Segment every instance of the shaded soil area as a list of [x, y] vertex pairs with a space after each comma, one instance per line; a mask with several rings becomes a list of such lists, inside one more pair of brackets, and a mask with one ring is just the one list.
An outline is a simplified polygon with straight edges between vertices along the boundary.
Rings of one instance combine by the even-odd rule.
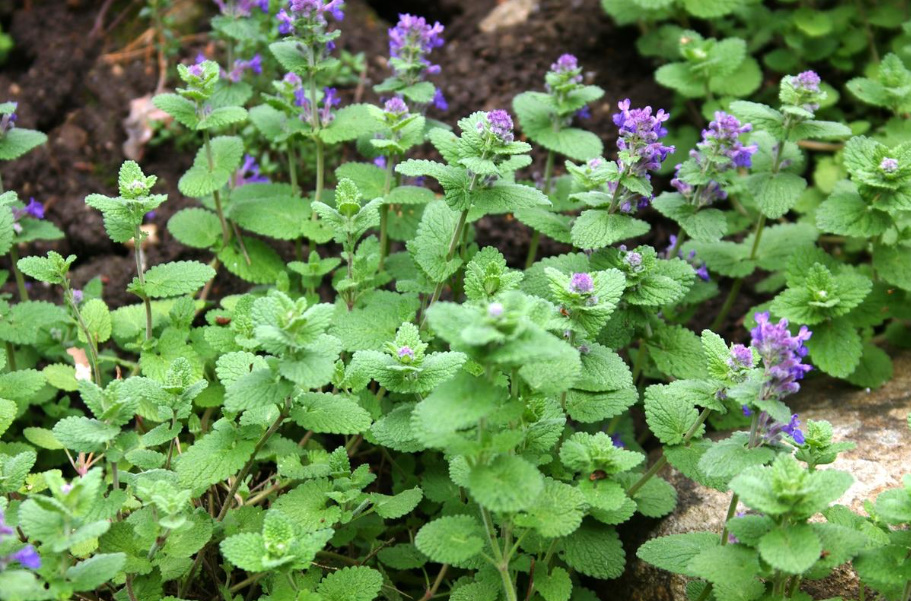
[[[21, 250], [22, 255], [43, 253], [50, 249], [79, 257], [72, 274], [76, 287], [99, 275], [105, 280], [105, 298], [114, 307], [136, 301], [124, 289], [135, 273], [130, 249], [106, 239], [100, 214], [84, 205], [85, 196], [94, 192], [114, 194], [118, 167], [125, 159], [122, 148], [126, 135], [123, 125], [132, 100], [153, 92], [158, 73], [152, 52], [114, 63], [109, 58], [147, 27], [130, 2], [114, 2], [98, 35], [93, 35], [102, 2], [83, 0], [34, 0], [30, 5], [0, 16], [0, 22], [15, 40], [15, 50], [0, 74], [0, 99], [19, 101], [19, 125], [49, 133], [49, 144], [0, 168], [6, 188], [16, 190], [24, 200], [33, 197], [46, 205], [48, 218], [65, 232], [66, 239]], [[439, 81], [451, 106], [445, 118], [451, 122], [478, 109], [510, 108], [513, 96], [528, 89], [541, 89], [546, 68], [564, 51], [578, 55], [590, 81], [607, 89], [603, 102], [593, 107], [588, 127], [609, 141], [616, 135], [610, 119], [611, 105], [628, 96], [636, 103], [656, 103], [661, 94], [636, 56], [630, 32], [617, 31], [602, 13], [597, 0], [543, 0], [533, 9], [525, 23], [484, 33], [477, 26], [498, 4], [493, 0], [419, 2], [415, 1], [351, 0], [343, 25], [342, 47], [368, 56], [364, 100], [376, 100], [370, 88], [388, 75], [386, 30], [399, 12], [413, 11], [445, 24], [447, 45], [434, 56], [443, 69]], [[182, 247], [167, 234], [166, 221], [178, 210], [197, 203], [179, 194], [176, 182], [192, 161], [193, 150], [178, 151], [170, 144], [148, 147], [141, 163], [146, 172], [156, 174], [169, 199], [151, 221], [157, 228], [158, 241], [147, 249], [148, 264], [183, 259], [208, 260], [206, 253]], [[504, 216], [485, 218], [477, 227], [478, 242], [500, 248], [512, 264], [522, 265], [531, 233], [526, 227]], [[212, 7], [202, 1], [190, 4], [190, 14], [180, 15], [186, 34], [205, 32]], [[212, 295], [218, 297], [246, 286], [229, 274], [220, 274]], [[541, 256], [567, 250], [544, 239]], [[202, 42], [190, 43], [182, 54], [192, 57]], [[50, 291], [32, 290], [35, 297], [53, 296]], [[539, 156], [533, 169], [541, 170], [544, 158]], [[291, 247], [279, 249], [290, 258]]]

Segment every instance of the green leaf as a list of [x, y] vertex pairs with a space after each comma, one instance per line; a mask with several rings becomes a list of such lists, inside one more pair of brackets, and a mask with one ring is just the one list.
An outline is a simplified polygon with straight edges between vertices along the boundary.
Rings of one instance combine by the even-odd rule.
[[213, 429], [184, 451], [177, 462], [176, 471], [181, 485], [198, 491], [225, 480], [238, 472], [252, 455], [256, 442], [243, 438], [232, 423], [223, 418], [214, 424]]
[[687, 568], [692, 559], [704, 551], [719, 546], [719, 539], [717, 535], [711, 532], [691, 532], [653, 538], [638, 548], [637, 555], [640, 559], [662, 569], [673, 573], [687, 575], [696, 576]]
[[[682, 443], [687, 432], [697, 424], [699, 413], [690, 400], [673, 393], [673, 389], [666, 385], [652, 385], [647, 388], [645, 394], [645, 407], [646, 419], [650, 429], [661, 442], [666, 445], [673, 445]], [[696, 433], [696, 438], [700, 435], [705, 426], [700, 426]]]
[[687, 565], [687, 571], [695, 576], [709, 581], [714, 585], [717, 598], [731, 601], [738, 600], [746, 601], [757, 598], [765, 589], [764, 584], [757, 580], [755, 576], [760, 569], [756, 551], [743, 545], [728, 545], [724, 547], [716, 546], [704, 550], [693, 558]]
[[204, 146], [199, 150], [190, 169], [181, 178], [178, 183], [178, 187], [181, 193], [192, 198], [202, 198], [219, 190], [225, 186], [234, 172], [240, 165], [243, 153], [243, 142], [239, 137], [229, 136], [220, 136], [210, 139], [212, 165], [209, 162], [209, 154]]
[[665, 193], [654, 199], [652, 204], [661, 214], [677, 222], [691, 238], [698, 241], [709, 242], [720, 240], [727, 232], [728, 225], [724, 213], [717, 209], [704, 209], [700, 210], [685, 201], [681, 195], [673, 193]]
[[892, 360], [888, 353], [871, 343], [864, 343], [863, 352], [860, 362], [853, 372], [844, 379], [855, 386], [863, 388], [878, 388], [893, 378], [893, 365]]
[[73, 589], [77, 591], [91, 591], [112, 580], [119, 574], [126, 561], [126, 555], [122, 553], [100, 553], [67, 569], [66, 577]]
[[700, 339], [693, 331], [681, 326], [668, 326], [658, 329], [655, 336], [647, 342], [649, 353], [659, 370], [673, 377], [683, 379], [698, 379], [704, 376], [705, 370], [705, 360]]
[[47, 140], [47, 136], [43, 133], [37, 131], [15, 127], [6, 132], [0, 139], [0, 160], [10, 160], [18, 158], [27, 153], [38, 146], [43, 145]]
[[864, 202], [857, 190], [856, 185], [846, 180], [837, 183], [831, 195], [821, 204], [816, 213], [816, 222], [821, 231], [840, 235], [865, 238], [872, 238], [885, 232], [892, 223], [891, 217], [886, 213], [878, 210]]
[[846, 318], [840, 318], [821, 324], [813, 328], [813, 335], [806, 343], [809, 353], [810, 363], [824, 372], [836, 377], [844, 378], [854, 372], [860, 362], [863, 351], [863, 344], [859, 334]]
[[383, 582], [382, 574], [375, 569], [365, 566], [349, 566], [328, 574], [320, 583], [316, 590], [324, 601], [371, 601], [379, 595]]
[[750, 176], [747, 180], [747, 187], [763, 214], [772, 219], [776, 219], [784, 215], [796, 204], [806, 187], [806, 181], [798, 175], [787, 172], [777, 173], [757, 173]]
[[[81, 315], [86, 328], [96, 343], [101, 343], [105, 342], [110, 338], [112, 331], [112, 324], [110, 312], [106, 304], [101, 299], [90, 299], [83, 304], [80, 308]], [[77, 330], [79, 340], [84, 343], [87, 341], [82, 329]]]
[[166, 94], [160, 94], [152, 98], [152, 104], [172, 117], [181, 124], [191, 129], [195, 130], [199, 120], [196, 113], [196, 107], [194, 102], [177, 94], [168, 93]]
[[459, 213], [451, 209], [444, 202], [432, 202], [426, 206], [415, 238], [407, 242], [407, 247], [417, 264], [433, 282], [443, 282], [454, 273], [461, 265], [461, 259], [456, 255], [447, 262], [446, 258], [452, 237], [459, 219]]
[[522, 527], [533, 527], [540, 536], [547, 538], [554, 538], [566, 536], [573, 532], [580, 526], [585, 512], [586, 498], [576, 487], [549, 478], [545, 478], [543, 491], [536, 498], [534, 502], [524, 512], [514, 517], [514, 523]]
[[792, 524], [785, 527], [778, 527], [762, 537], [757, 547], [763, 560], [776, 569], [788, 574], [801, 574], [809, 569], [820, 559], [820, 555], [823, 549], [820, 541], [809, 524]]
[[54, 437], [68, 449], [79, 452], [96, 452], [104, 449], [106, 444], [114, 439], [120, 432], [119, 428], [95, 419], [76, 416], [71, 416], [58, 421], [53, 428]]
[[402, 517], [414, 510], [423, 498], [423, 493], [420, 487], [417, 486], [393, 496], [384, 495], [377, 493], [373, 493], [371, 497], [377, 514], [384, 519], [397, 519]]
[[556, 566], [551, 570], [550, 574], [543, 574], [536, 572], [534, 583], [536, 589], [544, 599], [544, 601], [569, 601], [571, 596], [573, 587], [571, 579], [568, 572], [562, 567]]
[[286, 263], [271, 246], [259, 239], [244, 237], [243, 242], [250, 260], [249, 264], [236, 242], [218, 251], [218, 258], [228, 271], [248, 282], [255, 284], [274, 284], [285, 269]]
[[876, 244], [873, 250], [873, 267], [882, 278], [889, 283], [907, 291], [911, 291], [911, 248], [903, 245], [891, 246]]
[[194, 261], [180, 261], [176, 262], [157, 265], [145, 272], [145, 280], [144, 285], [140, 285], [139, 278], [135, 278], [131, 286], [141, 291], [142, 295], [152, 298], [164, 298], [189, 294], [204, 286], [209, 280], [215, 277], [216, 273], [210, 266]]
[[582, 212], [573, 225], [571, 233], [573, 243], [576, 247], [584, 249], [599, 249], [623, 240], [647, 234], [650, 229], [649, 224], [641, 220], [622, 214], [609, 214], [604, 210], [593, 209]]
[[364, 104], [353, 104], [336, 111], [333, 119], [326, 128], [319, 132], [320, 138], [329, 145], [344, 141], [353, 140], [379, 130], [382, 126], [370, 110], [370, 105]]
[[466, 515], [455, 515], [438, 518], [422, 526], [415, 538], [415, 544], [419, 550], [435, 562], [459, 565], [469, 560], [481, 552], [485, 548], [484, 531], [480, 523], [473, 517]]
[[622, 544], [614, 528], [590, 521], [584, 523], [579, 529], [564, 539], [560, 556], [570, 567], [580, 573], [594, 578], [605, 579], [617, 578], [623, 573], [625, 561], [625, 555]]
[[71, 255], [64, 259], [61, 255], [51, 250], [46, 257], [31, 256], [20, 259], [17, 264], [21, 272], [37, 280], [47, 283], [61, 285], [64, 283], [65, 275], [71, 265], [76, 259], [75, 255]]
[[237, 106], [225, 106], [216, 108], [206, 114], [199, 121], [196, 127], [197, 130], [213, 130], [221, 128], [246, 121], [248, 114], [245, 108]]
[[544, 479], [539, 470], [529, 462], [517, 456], [509, 455], [500, 455], [491, 462], [472, 467], [468, 480], [468, 488], [471, 494], [480, 505], [495, 512], [510, 513], [526, 509], [533, 504], [537, 496], [544, 490]]
[[222, 234], [219, 220], [216, 214], [203, 208], [188, 208], [180, 211], [173, 215], [167, 224], [168, 230], [174, 238], [186, 246], [203, 249], [215, 246]]
[[318, 433], [346, 434], [350, 435], [362, 433], [370, 427], [372, 421], [369, 413], [352, 399], [338, 394], [316, 393], [310, 393], [300, 396], [296, 401], [297, 406], [291, 411], [291, 418], [303, 428]]
[[18, 412], [18, 407], [15, 402], [5, 399], [0, 398], [0, 435], [6, 432], [13, 422]]

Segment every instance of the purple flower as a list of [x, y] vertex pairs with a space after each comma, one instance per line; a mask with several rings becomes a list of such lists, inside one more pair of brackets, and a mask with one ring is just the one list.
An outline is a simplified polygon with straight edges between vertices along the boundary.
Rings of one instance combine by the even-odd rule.
[[13, 106], [12, 111], [8, 113], [0, 113], [0, 139], [9, 131], [15, 127], [15, 124], [18, 118], [15, 112], [18, 103], [11, 103]]
[[6, 558], [5, 562], [17, 562], [26, 569], [35, 570], [41, 567], [41, 559], [35, 548], [30, 543], [24, 547]]
[[404, 362], [409, 363], [413, 361], [415, 357], [414, 350], [407, 346], [403, 346], [397, 349], [397, 354], [399, 359]]
[[704, 281], [708, 282], [710, 279], [710, 274], [705, 263], [703, 263], [697, 268], [695, 268], [695, 272], [698, 277]]
[[622, 440], [619, 434], [615, 433], [610, 435], [611, 440], [614, 447], [619, 448], [625, 448], [626, 446]]
[[893, 174], [898, 170], [899, 166], [899, 162], [894, 158], [884, 157], [881, 162], [879, 166], [880, 170], [887, 174]]
[[489, 304], [487, 308], [487, 312], [488, 316], [495, 319], [500, 317], [503, 315], [504, 309], [503, 304], [498, 302], [494, 302]]
[[434, 95], [432, 102], [434, 107], [441, 111], [448, 111], [449, 106], [447, 101], [441, 89], [437, 88]]
[[574, 116], [581, 120], [586, 120], [591, 118], [591, 112], [589, 106], [584, 106], [575, 112]]
[[797, 414], [793, 414], [788, 424], [782, 426], [781, 430], [792, 438], [796, 443], [801, 445], [805, 443], [805, 437], [800, 428], [801, 423]]
[[322, 125], [325, 126], [333, 120], [332, 108], [340, 104], [340, 99], [335, 88], [326, 87], [328, 88], [324, 88], [324, 96], [322, 100], [323, 107], [320, 111], [320, 120]]
[[635, 252], [628, 252], [624, 258], [626, 263], [631, 267], [635, 269], [641, 266], [642, 262], [642, 254]]
[[399, 117], [408, 113], [408, 108], [402, 98], [396, 96], [391, 98], [384, 103], [384, 111], [389, 115]]
[[[659, 110], [653, 116], [651, 107], [630, 109], [630, 100], [626, 99], [618, 103], [619, 112], [611, 117], [620, 130], [617, 145], [621, 152], [620, 167], [634, 177], [650, 178], [649, 171], [657, 170], [670, 153], [674, 152], [674, 146], [664, 146], [660, 140], [668, 134], [663, 124], [670, 116], [663, 110]], [[628, 200], [629, 204], [621, 202], [621, 210], [626, 207], [625, 212], [632, 212], [633, 204]], [[615, 192], [618, 182], [609, 182], [608, 187], [609, 192]], [[641, 202], [637, 202], [637, 208], [644, 208]]]
[[2, 537], [14, 534], [15, 530], [9, 526], [5, 522], [5, 515], [3, 510], [0, 510], [0, 540]]
[[24, 213], [29, 216], [35, 219], [42, 220], [45, 216], [45, 212], [43, 204], [39, 203], [32, 196], [24, 209]]
[[279, 23], [278, 28], [279, 33], [283, 35], [291, 35], [295, 32], [294, 23], [294, 19], [283, 7], [277, 14], [276, 16]]
[[699, 162], [706, 160], [706, 155], [717, 157], [726, 157], [731, 162], [719, 164], [719, 171], [725, 170], [731, 166], [740, 167], [750, 167], [753, 154], [757, 153], [758, 145], [744, 146], [739, 139], [740, 135], [752, 131], [752, 124], [743, 124], [735, 117], [722, 111], [716, 111], [714, 119], [702, 133], [703, 139], [697, 146], [701, 152], [692, 151], [691, 155]]
[[390, 63], [393, 69], [394, 75], [410, 84], [416, 83], [423, 80], [425, 75], [440, 73], [440, 67], [430, 62], [426, 57], [435, 49], [441, 47], [444, 43], [442, 35], [444, 28], [438, 21], [431, 25], [424, 18], [408, 14], [400, 14], [397, 24], [388, 30], [389, 40]]
[[574, 273], [571, 277], [569, 288], [570, 292], [581, 294], [588, 294], [594, 291], [594, 284], [592, 276], [587, 273]]
[[578, 60], [574, 55], [566, 53], [560, 56], [555, 63], [551, 65], [550, 70], [555, 73], [564, 73], [579, 70]]
[[775, 398], [780, 399], [799, 390], [798, 382], [812, 367], [801, 362], [808, 352], [804, 344], [812, 335], [806, 326], [801, 326], [797, 335], [792, 336], [788, 329], [788, 320], [782, 319], [776, 324], [769, 322], [769, 312], [755, 314], [757, 325], [751, 331], [752, 340], [751, 344], [761, 357], [765, 371], [761, 395], [763, 399]]
[[820, 91], [820, 87], [821, 79], [817, 73], [811, 70], [809, 70], [799, 74], [792, 79], [792, 83], [796, 89], [816, 93]]
[[[486, 113], [486, 121], [490, 132], [503, 143], [508, 144], [514, 140], [514, 136], [512, 131], [513, 127], [513, 121], [507, 112], [503, 110], [494, 110]], [[478, 124], [483, 128], [483, 123]]]
[[753, 355], [751, 349], [741, 344], [734, 344], [731, 349], [731, 354], [727, 364], [733, 369], [737, 370], [747, 368], [752, 368], [753, 364]]
[[84, 298], [84, 294], [82, 290], [78, 289], [74, 289], [72, 292], [72, 295], [74, 303], [78, 304], [82, 302]]
[[742, 412], [745, 417], [751, 417], [753, 414], [752, 410], [747, 406], [745, 405], [743, 406], [742, 407]]
[[387, 165], [387, 161], [386, 157], [382, 156], [377, 156], [373, 161], [374, 165], [382, 169], [385, 169]]
[[232, 181], [232, 185], [236, 188], [253, 183], [267, 183], [271, 180], [260, 174], [260, 169], [255, 159], [252, 155], [246, 154], [244, 157], [244, 161], [234, 174]]

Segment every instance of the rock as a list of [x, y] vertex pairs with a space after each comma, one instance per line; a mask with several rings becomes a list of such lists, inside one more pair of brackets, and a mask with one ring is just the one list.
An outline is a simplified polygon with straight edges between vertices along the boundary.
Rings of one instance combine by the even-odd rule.
[[[911, 412], [911, 353], [904, 353], [894, 357], [894, 378], [879, 390], [867, 391], [850, 388], [847, 384], [823, 377], [810, 382], [788, 403], [803, 420], [825, 420], [833, 425], [834, 441], [855, 441], [856, 449], [843, 453], [835, 463], [820, 469], [837, 469], [851, 473], [856, 481], [837, 503], [846, 505], [856, 512], [863, 513], [863, 501], [872, 499], [885, 490], [900, 486], [902, 475], [911, 472], [911, 433], [908, 426], [908, 417]], [[675, 512], [660, 522], [648, 538], [688, 532], [711, 530], [720, 532], [730, 500], [730, 494], [708, 489], [689, 480], [674, 470], [668, 469], [663, 475], [678, 491], [678, 505]], [[687, 578], [662, 571], [632, 557], [626, 579], [631, 589], [628, 597], [629, 601], [686, 601], [685, 586]], [[801, 589], [817, 600], [834, 597], [857, 598], [858, 579], [851, 568], [844, 566], [825, 579], [803, 583]]]
[[485, 33], [491, 33], [500, 29], [511, 27], [518, 25], [527, 21], [531, 13], [536, 8], [536, 0], [506, 0], [493, 9], [479, 24], [479, 29]]

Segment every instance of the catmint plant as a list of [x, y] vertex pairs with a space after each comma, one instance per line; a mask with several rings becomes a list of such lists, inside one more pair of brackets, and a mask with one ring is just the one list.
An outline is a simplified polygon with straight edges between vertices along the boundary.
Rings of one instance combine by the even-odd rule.
[[[513, 105], [523, 131], [529, 139], [547, 149], [542, 190], [546, 196], [551, 197], [554, 165], [557, 154], [581, 161], [594, 159], [603, 153], [603, 145], [598, 136], [574, 126], [574, 121], [590, 114], [589, 105], [603, 96], [603, 90], [596, 86], [583, 84], [582, 69], [574, 55], [563, 54], [553, 63], [545, 77], [546, 93], [534, 92], [525, 92], [514, 98]], [[541, 231], [565, 243], [570, 243], [569, 218], [538, 209], [526, 209], [518, 213], [517, 217], [535, 229], [530, 245], [526, 268], [534, 264]]]
[[428, 57], [433, 51], [444, 44], [443, 34], [444, 28], [438, 21], [431, 25], [425, 18], [408, 14], [400, 14], [397, 24], [388, 30], [389, 40], [389, 62], [393, 75], [374, 88], [379, 94], [392, 93], [412, 103], [422, 114], [425, 108], [431, 104], [442, 112], [449, 108], [441, 89], [425, 79], [429, 76], [439, 74], [441, 67], [432, 63]]

